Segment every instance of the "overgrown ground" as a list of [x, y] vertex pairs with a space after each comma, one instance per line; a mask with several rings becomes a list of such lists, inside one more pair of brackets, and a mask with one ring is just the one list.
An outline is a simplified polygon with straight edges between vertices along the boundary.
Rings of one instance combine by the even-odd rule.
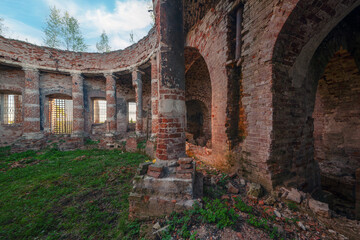
[[[135, 153], [125, 153], [119, 150], [81, 150], [62, 152], [52, 148], [41, 152], [30, 151], [14, 154], [9, 154], [9, 148], [0, 148], [0, 239], [166, 239], [233, 239], [347, 239], [341, 235], [318, 222], [316, 218], [300, 210], [304, 207], [291, 202], [284, 203], [280, 198], [266, 195], [256, 200], [246, 195], [250, 184], [236, 175], [229, 176], [198, 162], [197, 170], [204, 175], [204, 198], [191, 210], [142, 222], [128, 222], [128, 197], [132, 187], [132, 179], [139, 163], [149, 160], [143, 155]], [[239, 192], [231, 191], [230, 184]]]
[[144, 155], [132, 153], [125, 153], [115, 150], [81, 150], [62, 152], [52, 149], [40, 152], [29, 151], [10, 155], [8, 148], [0, 148], [0, 239], [134, 239], [139, 229], [139, 224], [135, 222], [128, 222], [128, 198], [131, 187], [131, 182], [138, 164], [146, 160]]

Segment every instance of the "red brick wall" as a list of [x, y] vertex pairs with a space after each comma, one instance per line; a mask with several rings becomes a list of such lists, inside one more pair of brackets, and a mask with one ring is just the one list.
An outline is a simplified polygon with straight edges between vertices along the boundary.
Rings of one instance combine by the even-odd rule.
[[148, 36], [145, 37], [137, 43], [123, 50], [114, 51], [109, 53], [79, 53], [54, 49], [45, 47], [41, 47], [31, 44], [25, 42], [12, 40], [0, 37], [0, 62], [6, 62], [18, 64], [21, 63], [25, 63], [34, 67], [44, 69], [48, 68], [54, 70], [62, 69], [63, 70], [81, 70], [87, 72], [95, 72], [103, 70], [109, 70], [122, 69], [143, 61], [147, 60], [156, 47], [155, 31], [151, 30]]
[[315, 158], [319, 163], [321, 174], [321, 183], [322, 189], [332, 192], [339, 196], [344, 200], [351, 200], [355, 206], [355, 173], [356, 169], [360, 168], [360, 110], [359, 106], [360, 100], [360, 74], [353, 57], [345, 50], [339, 50], [331, 59], [327, 65], [324, 73], [318, 84], [315, 107], [313, 115], [314, 119], [314, 136]]
[[[360, 4], [360, 0], [291, 0], [287, 1], [269, 0], [248, 0], [244, 4], [242, 39], [242, 53], [238, 68], [232, 58], [233, 40], [228, 38], [233, 28], [229, 17], [241, 1], [221, 0], [205, 14], [201, 11], [202, 20], [195, 16], [185, 16], [187, 33], [186, 46], [196, 48], [204, 59], [208, 70], [211, 83], [211, 95], [207, 86], [202, 93], [198, 85], [194, 85], [194, 93], [189, 86], [190, 95], [203, 96], [211, 107], [211, 129], [214, 165], [223, 166], [229, 165], [227, 153], [235, 154], [237, 164], [242, 165], [247, 177], [262, 184], [269, 189], [278, 184], [292, 185], [310, 189], [318, 184], [315, 165], [312, 131], [314, 126], [312, 115], [314, 101], [308, 100], [314, 98], [310, 78], [305, 78], [311, 69], [310, 62], [320, 44], [333, 28], [352, 10]], [[127, 102], [136, 98], [132, 85], [129, 66], [149, 59], [159, 39], [155, 34], [167, 29], [157, 29], [138, 43], [124, 50], [104, 54], [86, 53], [76, 53], [35, 46], [27, 43], [10, 40], [0, 37], [0, 62], [38, 66], [43, 70], [47, 69], [80, 70], [84, 72], [102, 74], [104, 70], [114, 70], [122, 73], [117, 83], [117, 128], [119, 132], [127, 129]], [[237, 146], [233, 146], [232, 131], [241, 128], [246, 132], [243, 141]], [[162, 95], [182, 100], [184, 92], [158, 88]], [[88, 80], [89, 91], [103, 93], [103, 86], [99, 87], [95, 81]], [[150, 84], [144, 84], [144, 111], [149, 111], [146, 107], [149, 100]], [[232, 89], [234, 82], [238, 89], [240, 103], [235, 108], [231, 100], [237, 90]], [[0, 74], [0, 85], [13, 84], [3, 80], [2, 74]], [[231, 71], [237, 71], [238, 79], [231, 76]], [[186, 6], [186, 15], [195, 12]], [[196, 78], [197, 72], [190, 73], [188, 78]], [[238, 122], [233, 121], [234, 113], [238, 113]], [[54, 76], [56, 81], [67, 77]], [[163, 75], [159, 73], [159, 87]], [[67, 83], [59, 84], [67, 89]], [[178, 142], [179, 148], [183, 149], [183, 144]], [[18, 85], [23, 87], [23, 79]], [[17, 87], [8, 85], [4, 88]], [[49, 88], [54, 85], [48, 82]]]
[[225, 123], [226, 123], [227, 95], [227, 76], [226, 71], [227, 53], [227, 20], [226, 16], [228, 12], [229, 1], [221, 1], [215, 9], [211, 9], [199, 23], [190, 30], [186, 38], [186, 46], [196, 48], [204, 59], [208, 68], [211, 81], [211, 90], [213, 88], [211, 104], [211, 112], [212, 116], [211, 123], [212, 134], [213, 158], [214, 164], [220, 165], [226, 162], [224, 155], [228, 149], [226, 130]]
[[[208, 69], [206, 64], [203, 58], [200, 55], [191, 66], [186, 73], [185, 77], [186, 83], [185, 87], [186, 91], [186, 103], [193, 100], [197, 100], [201, 102], [205, 105], [205, 109], [202, 111], [204, 116], [204, 121], [202, 130], [207, 139], [211, 139], [211, 104], [212, 96], [211, 83]], [[196, 110], [201, 111], [201, 108]]]

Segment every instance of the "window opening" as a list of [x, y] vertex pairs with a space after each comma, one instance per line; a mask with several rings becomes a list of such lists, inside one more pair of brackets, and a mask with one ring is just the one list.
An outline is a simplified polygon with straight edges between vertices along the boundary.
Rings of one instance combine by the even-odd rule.
[[94, 123], [99, 124], [99, 123], [103, 123], [105, 122], [107, 118], [107, 113], [106, 108], [107, 103], [106, 100], [94, 100]]
[[0, 94], [0, 100], [1, 102], [0, 107], [1, 105], [0, 110], [1, 122], [4, 124], [9, 125], [19, 123], [23, 122], [22, 121], [22, 97], [21, 95], [11, 94]]
[[50, 119], [51, 133], [56, 134], [70, 134], [72, 133], [73, 125], [73, 102], [72, 100], [60, 99], [51, 99], [50, 104]]
[[135, 123], [136, 121], [136, 103], [134, 102], [129, 102], [128, 107], [129, 123]]

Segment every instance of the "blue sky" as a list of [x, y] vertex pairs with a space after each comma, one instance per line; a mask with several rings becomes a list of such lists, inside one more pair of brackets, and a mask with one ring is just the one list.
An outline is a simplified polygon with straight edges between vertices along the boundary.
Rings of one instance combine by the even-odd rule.
[[49, 8], [54, 6], [63, 11], [67, 11], [79, 21], [81, 30], [86, 42], [89, 46], [88, 51], [96, 51], [95, 45], [104, 29], [108, 35], [112, 50], [122, 49], [130, 45], [130, 33], [134, 32], [134, 40], [137, 41], [146, 35], [151, 27], [151, 18], [148, 9], [151, 4], [152, 0], [0, 0], [0, 15], [4, 20], [5, 29], [4, 33], [5, 37], [23, 40], [39, 45], [43, 45], [43, 37], [44, 39], [43, 29], [46, 24], [46, 19], [50, 12]]

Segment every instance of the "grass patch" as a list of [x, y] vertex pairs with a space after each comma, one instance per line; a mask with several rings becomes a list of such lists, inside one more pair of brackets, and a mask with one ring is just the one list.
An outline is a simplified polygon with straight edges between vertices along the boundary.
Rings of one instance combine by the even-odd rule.
[[132, 239], [138, 232], [139, 224], [135, 222], [128, 222], [128, 197], [132, 186], [131, 182], [138, 164], [147, 160], [144, 155], [133, 153], [125, 153], [115, 150], [80, 150], [64, 152], [53, 149], [49, 149], [43, 152], [28, 151], [23, 153], [9, 154], [8, 149], [1, 148], [0, 153], [0, 239]]

